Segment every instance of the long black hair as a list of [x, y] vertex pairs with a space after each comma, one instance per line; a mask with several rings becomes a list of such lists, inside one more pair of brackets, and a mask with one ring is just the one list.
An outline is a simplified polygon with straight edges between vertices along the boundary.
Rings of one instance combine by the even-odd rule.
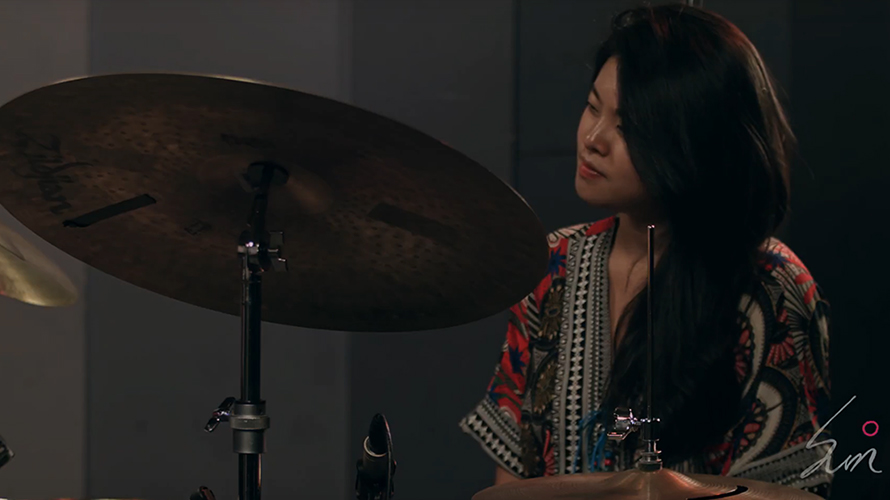
[[[739, 29], [721, 16], [705, 10], [680, 4], [642, 7], [625, 11], [614, 18], [610, 36], [600, 47], [594, 59], [594, 79], [609, 58], [617, 58], [619, 103], [623, 133], [633, 165], [668, 226], [669, 240], [659, 260], [654, 277], [655, 371], [655, 410], [662, 421], [661, 444], [667, 463], [685, 460], [720, 440], [742, 416], [740, 380], [736, 376], [733, 349], [740, 339], [740, 310], [745, 294], [752, 294], [761, 277], [757, 261], [763, 245], [782, 223], [789, 202], [788, 169], [796, 142], [776, 93], [774, 82], [754, 46]], [[606, 392], [604, 409], [627, 405], [639, 409], [644, 391], [646, 316], [645, 294], [640, 294], [627, 306], [618, 325], [624, 330]]]

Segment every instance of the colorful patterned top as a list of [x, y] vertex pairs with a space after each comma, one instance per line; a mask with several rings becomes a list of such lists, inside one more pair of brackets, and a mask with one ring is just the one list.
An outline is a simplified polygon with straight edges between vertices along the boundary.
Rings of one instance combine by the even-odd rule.
[[[632, 467], [641, 450], [625, 450], [626, 443], [590, 437], [604, 435], [601, 421], [591, 425], [592, 435], [585, 431], [601, 402], [612, 360], [611, 331], [608, 303], [608, 258], [617, 225], [614, 218], [559, 230], [549, 235], [550, 255], [549, 275], [523, 301], [511, 308], [505, 344], [483, 400], [459, 423], [462, 429], [477, 440], [497, 463], [519, 477], [535, 477], [586, 471], [618, 471]], [[833, 475], [824, 467], [810, 474], [801, 474], [827, 455], [826, 447], [808, 447], [808, 440], [829, 420], [828, 339], [828, 306], [805, 266], [787, 246], [772, 238], [762, 261], [765, 278], [755, 297], [743, 297], [741, 333], [736, 351], [736, 370], [743, 389], [742, 405], [751, 408], [719, 446], [702, 451], [701, 455], [670, 468], [680, 472], [727, 475], [782, 484], [827, 496]], [[600, 459], [588, 464], [595, 448]], [[828, 434], [823, 429], [816, 441], [824, 441]]]

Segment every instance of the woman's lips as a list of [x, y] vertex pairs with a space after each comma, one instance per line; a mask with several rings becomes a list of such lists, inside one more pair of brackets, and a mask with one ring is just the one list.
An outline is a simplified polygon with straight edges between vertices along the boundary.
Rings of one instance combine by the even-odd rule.
[[604, 177], [600, 172], [595, 169], [589, 164], [580, 159], [578, 166], [578, 171], [580, 176], [584, 178], [591, 179], [600, 179]]

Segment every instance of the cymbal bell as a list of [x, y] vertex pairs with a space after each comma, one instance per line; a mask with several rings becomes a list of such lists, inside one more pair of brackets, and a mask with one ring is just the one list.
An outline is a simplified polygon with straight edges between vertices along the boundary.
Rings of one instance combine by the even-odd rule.
[[797, 489], [769, 483], [738, 478], [697, 474], [684, 475], [666, 468], [655, 472], [632, 470], [615, 473], [593, 473], [564, 475], [522, 480], [490, 487], [473, 496], [473, 500], [650, 500], [690, 500], [720, 498], [730, 500], [822, 500], [819, 496]]
[[75, 286], [54, 263], [35, 247], [7, 226], [0, 224], [0, 295], [15, 299], [33, 305], [49, 307], [67, 306], [75, 303], [78, 295]]

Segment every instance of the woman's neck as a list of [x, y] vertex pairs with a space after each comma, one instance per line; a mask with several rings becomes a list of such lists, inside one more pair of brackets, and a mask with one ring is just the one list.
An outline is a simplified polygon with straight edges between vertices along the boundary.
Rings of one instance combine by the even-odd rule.
[[666, 246], [669, 233], [666, 223], [655, 218], [635, 216], [628, 213], [618, 213], [618, 225], [612, 250], [613, 254], [617, 254], [632, 262], [648, 258], [648, 225], [652, 224], [656, 226], [655, 232], [656, 250], [656, 261]]

